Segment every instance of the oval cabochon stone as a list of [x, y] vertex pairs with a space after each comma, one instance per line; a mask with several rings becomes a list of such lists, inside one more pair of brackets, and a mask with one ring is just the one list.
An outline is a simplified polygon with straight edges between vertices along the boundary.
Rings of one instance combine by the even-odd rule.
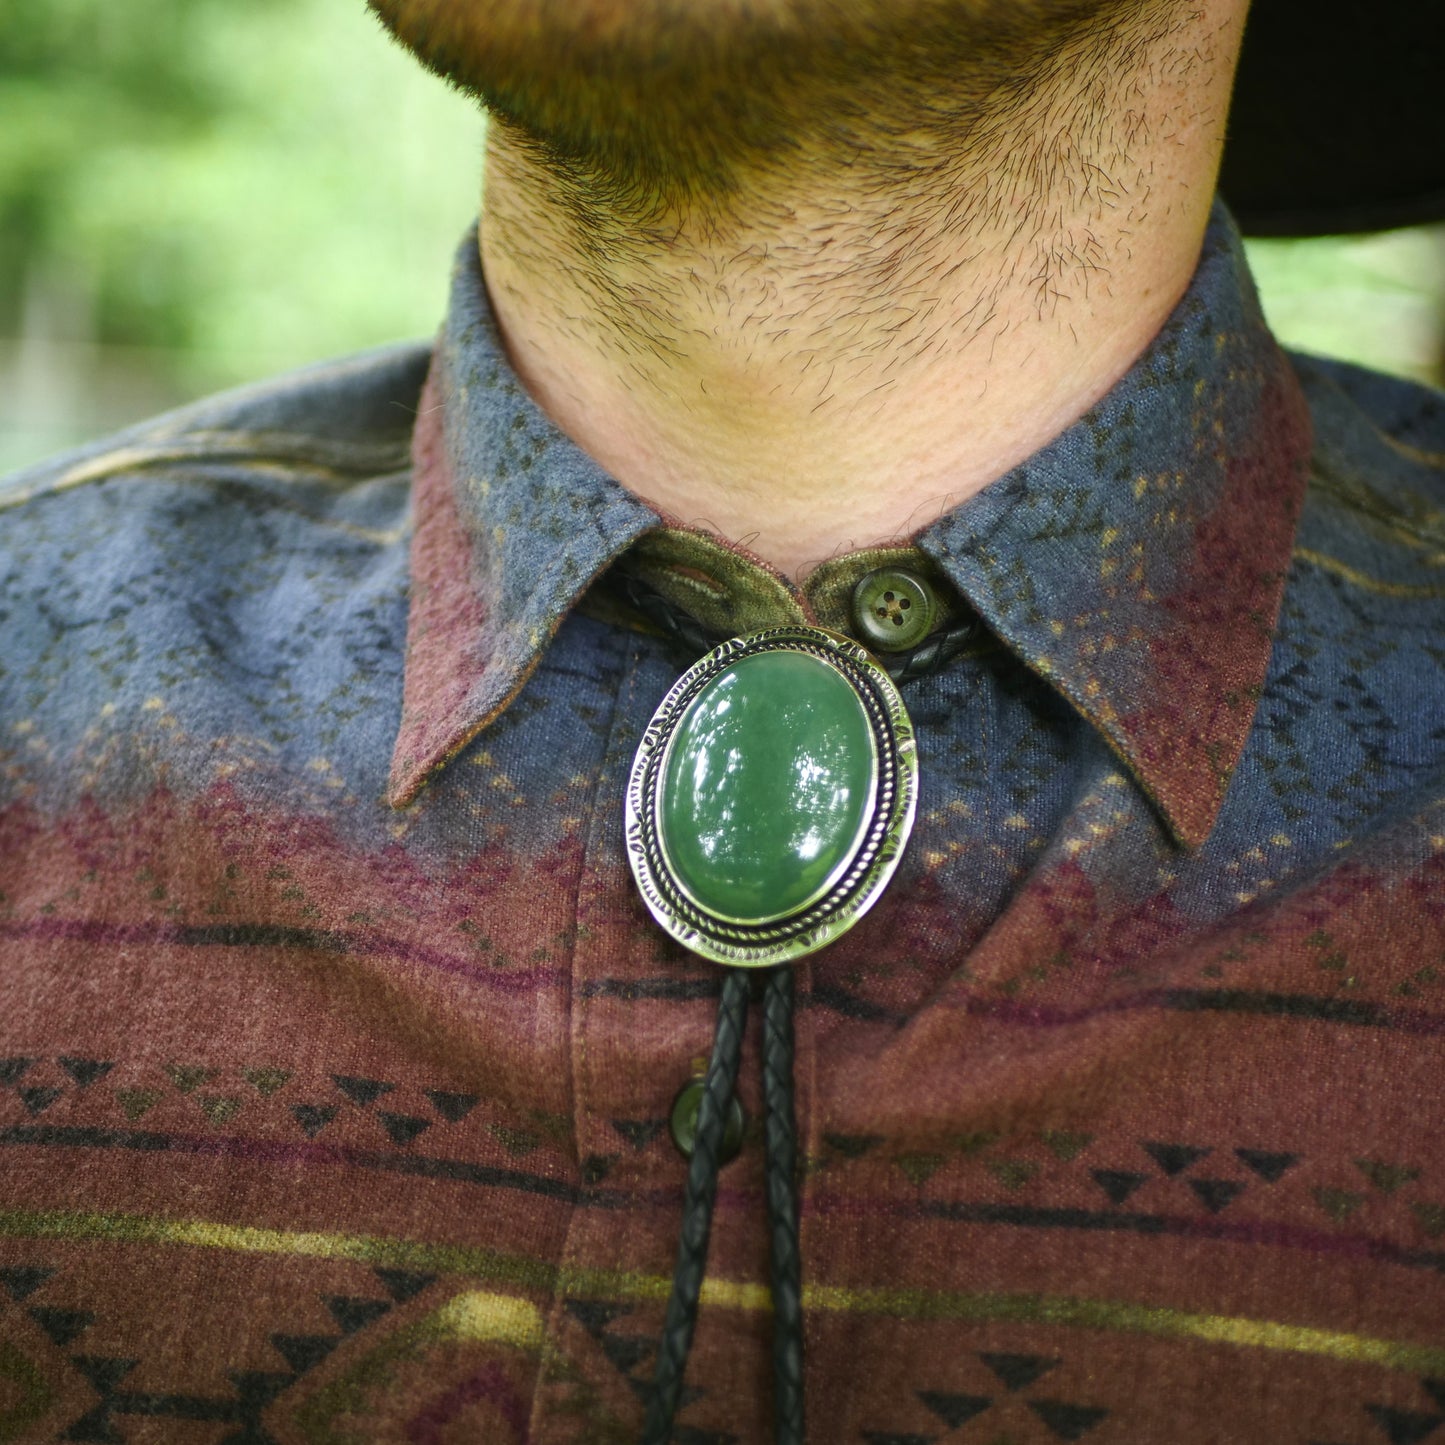
[[656, 817], [662, 848], [680, 886], [693, 902], [713, 915], [737, 923], [760, 924], [791, 916], [827, 895], [866, 839], [878, 785], [877, 751], [867, 712], [851, 681], [823, 659], [800, 651], [773, 651], [748, 655], [710, 680], [680, 719], [661, 771]]

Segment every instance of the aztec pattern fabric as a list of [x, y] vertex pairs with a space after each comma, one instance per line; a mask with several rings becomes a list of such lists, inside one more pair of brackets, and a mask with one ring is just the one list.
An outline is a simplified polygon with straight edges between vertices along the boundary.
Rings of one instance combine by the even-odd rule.
[[[673, 1258], [684, 1174], [665, 1120], [710, 1042], [720, 976], [662, 936], [637, 900], [622, 852], [622, 791], [641, 728], [688, 659], [625, 611], [606, 573], [630, 566], [718, 631], [798, 619], [844, 627], [850, 583], [882, 560], [908, 559], [986, 623], [981, 644], [905, 689], [923, 764], [918, 825], [896, 880], [852, 934], [798, 966], [797, 1069], [809, 1439], [834, 1445], [1398, 1444], [1445, 1438], [1445, 402], [1416, 387], [1281, 354], [1263, 324], [1231, 222], [1218, 212], [1193, 285], [1162, 333], [1112, 393], [1036, 456], [903, 546], [833, 559], [797, 588], [741, 551], [655, 515], [554, 430], [508, 372], [469, 240], [438, 349], [394, 348], [203, 403], [21, 475], [0, 494], [0, 1440], [252, 1445], [625, 1442], [638, 1436]], [[685, 1445], [770, 1439], [770, 1329], [758, 1079], [744, 1068], [744, 1148], [721, 1174], [709, 1275], [675, 1439]]]

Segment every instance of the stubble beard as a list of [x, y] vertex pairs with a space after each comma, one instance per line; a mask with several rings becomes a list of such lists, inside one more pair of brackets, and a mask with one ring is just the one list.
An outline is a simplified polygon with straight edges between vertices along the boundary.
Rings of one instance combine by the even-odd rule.
[[893, 390], [943, 357], [987, 352], [1026, 316], [1066, 329], [1074, 302], [1110, 288], [1154, 206], [1152, 148], [1173, 123], [1149, 95], [1161, 71], [1209, 70], [1197, 25], [1203, 0], [641, 0], [616, 15], [611, 0], [368, 0], [376, 12], [429, 66], [478, 97], [493, 114], [482, 247], [489, 282], [516, 289], [508, 304], [549, 313], [553, 328], [660, 394], [675, 386], [676, 367], [722, 331], [738, 331], [747, 363], [828, 404], [839, 385]]
[[[799, 475], [810, 512], [839, 494], [872, 495], [856, 454], [919, 423], [940, 445], [916, 444], [917, 477], [895, 477], [914, 510], [970, 466], [983, 478], [1015, 450], [1034, 409], [1063, 421], [1066, 400], [1117, 374], [1147, 300], [1153, 325], [1182, 290], [1180, 258], [1192, 269], [1211, 189], [1205, 171], [1176, 164], [1221, 128], [1228, 83], [1222, 14], [1238, 0], [630, 0], [518, 0], [368, 0], [424, 62], [481, 99], [493, 114], [480, 240], [486, 282], [517, 373], [554, 420], [640, 494], [689, 517], [741, 487], [730, 534], [742, 536], [774, 507], [767, 477]], [[830, 533], [789, 522], [777, 543], [793, 565]], [[977, 404], [965, 430], [983, 441], [959, 441], [957, 397]], [[738, 430], [738, 417], [768, 418], [756, 436]], [[815, 478], [796, 460], [801, 447], [817, 457]]]
[[[1011, 140], [1057, 89], [1049, 77], [1069, 66], [1076, 89], [1087, 96], [1090, 72], [1122, 64], [1178, 20], [1179, 0], [654, 0], [367, 0], [384, 24], [429, 67], [475, 97], [515, 132], [576, 203], [648, 226], [679, 210], [703, 207], [722, 217], [738, 198], [799, 166], [845, 173], [853, 186], [888, 186], [903, 177], [925, 185], [929, 174], [988, 150], [1022, 177], [1027, 159]], [[1072, 144], [1088, 146], [1102, 119], [1084, 106], [1049, 123], [1069, 129]]]

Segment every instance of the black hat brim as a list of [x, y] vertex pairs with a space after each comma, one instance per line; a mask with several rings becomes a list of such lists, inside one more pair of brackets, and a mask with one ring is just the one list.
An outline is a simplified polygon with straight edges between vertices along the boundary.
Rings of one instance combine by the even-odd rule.
[[1246, 28], [1219, 188], [1246, 233], [1264, 236], [1303, 236], [1376, 230], [1445, 219], [1445, 130], [1442, 126], [1441, 71], [1445, 53], [1445, 6], [1430, 0], [1377, 0], [1374, 4], [1256, 0]]

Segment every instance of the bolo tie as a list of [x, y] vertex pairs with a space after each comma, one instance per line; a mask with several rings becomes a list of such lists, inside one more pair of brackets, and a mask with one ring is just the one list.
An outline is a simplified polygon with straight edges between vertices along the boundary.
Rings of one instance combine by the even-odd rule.
[[802, 1306], [793, 1076], [794, 962], [828, 945], [853, 925], [880, 896], [894, 874], [913, 824], [918, 773], [915, 735], [897, 683], [936, 669], [970, 643], [977, 622], [942, 630], [909, 651], [880, 658], [846, 635], [808, 625], [777, 626], [719, 642], [637, 577], [618, 578], [625, 599], [661, 631], [702, 656], [677, 679], [646, 727], [633, 761], [625, 800], [625, 844], [636, 884], [652, 917], [677, 943], [724, 969], [713, 1047], [697, 1105], [677, 1255], [642, 1436], [643, 1445], [669, 1445], [696, 1321], [720, 1165], [725, 1156], [752, 983], [761, 978], [764, 1124], [773, 1317], [774, 1412], [776, 1445], [804, 1445]]

